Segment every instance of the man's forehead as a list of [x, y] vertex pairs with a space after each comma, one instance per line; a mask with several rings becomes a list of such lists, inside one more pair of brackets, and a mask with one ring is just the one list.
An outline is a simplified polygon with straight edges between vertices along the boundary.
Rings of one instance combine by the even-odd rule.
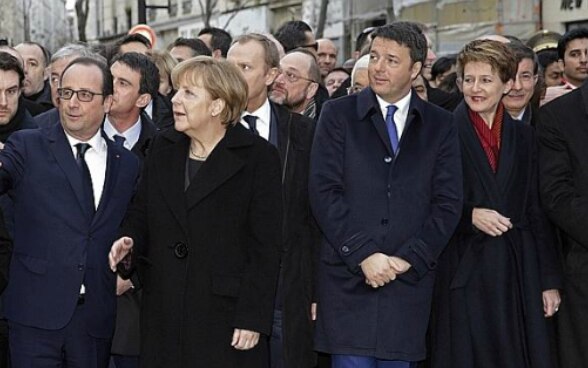
[[567, 45], [566, 50], [568, 52], [569, 52], [577, 50], [584, 50], [588, 49], [588, 38], [579, 38], [571, 40]]
[[19, 80], [19, 76], [17, 72], [13, 70], [0, 70], [0, 80], [3, 81], [7, 81], [11, 79], [13, 79], [18, 85]]
[[101, 87], [102, 81], [102, 72], [98, 66], [94, 65], [74, 64], [66, 69], [62, 75], [62, 84], [69, 83], [78, 85], [82, 84], [86, 84], [90, 87]]
[[305, 54], [300, 52], [293, 52], [286, 55], [281, 59], [280, 64], [281, 68], [290, 68], [299, 70], [310, 67], [310, 60], [311, 56]]
[[19, 53], [24, 54], [22, 53], [27, 54], [27, 58], [37, 58], [41, 59], [44, 57], [42, 49], [38, 46], [36, 45], [24, 44], [20, 44], [22, 45], [17, 45], [15, 48]]

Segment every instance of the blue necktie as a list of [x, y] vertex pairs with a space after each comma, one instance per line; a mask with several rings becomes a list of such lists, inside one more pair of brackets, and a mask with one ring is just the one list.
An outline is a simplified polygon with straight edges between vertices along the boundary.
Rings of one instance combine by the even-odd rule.
[[251, 132], [256, 135], [259, 135], [259, 133], [257, 129], [256, 130], [256, 125], [257, 117], [253, 115], [245, 115], [243, 118], [247, 123], [249, 126]]
[[113, 139], [116, 145], [120, 147], [124, 147], [124, 143], [126, 139], [125, 137], [119, 135], [115, 135], [114, 134]]
[[394, 121], [394, 113], [398, 110], [397, 106], [393, 105], [389, 105], [387, 108], [386, 122], [386, 126], [388, 131], [389, 138], [391, 143], [392, 150], [396, 155], [398, 148], [398, 135], [396, 125]]

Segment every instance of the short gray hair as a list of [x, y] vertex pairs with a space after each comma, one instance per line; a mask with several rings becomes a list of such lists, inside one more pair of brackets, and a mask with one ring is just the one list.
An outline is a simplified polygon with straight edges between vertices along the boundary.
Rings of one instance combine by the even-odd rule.
[[94, 53], [92, 49], [85, 45], [73, 43], [69, 43], [62, 47], [53, 54], [50, 62], [51, 64], [62, 59], [73, 57], [95, 57], [99, 54]]

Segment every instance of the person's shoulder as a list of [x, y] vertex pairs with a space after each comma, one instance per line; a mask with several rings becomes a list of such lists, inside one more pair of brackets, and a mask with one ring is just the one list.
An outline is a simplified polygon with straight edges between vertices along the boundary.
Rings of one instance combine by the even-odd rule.
[[570, 91], [560, 86], [555, 87], [548, 87], [546, 94], [549, 94], [550, 91], [561, 91], [563, 92], [554, 96], [540, 108], [540, 112], [553, 112], [558, 113], [565, 112], [561, 109], [572, 109], [572, 110], [584, 108], [583, 104], [580, 104], [577, 102], [582, 100], [582, 92], [583, 88], [579, 88]]

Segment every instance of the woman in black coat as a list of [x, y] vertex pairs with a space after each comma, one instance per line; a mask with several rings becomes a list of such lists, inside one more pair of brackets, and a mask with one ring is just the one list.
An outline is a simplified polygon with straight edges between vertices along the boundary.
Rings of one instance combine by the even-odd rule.
[[247, 86], [238, 69], [225, 61], [217, 61], [205, 56], [184, 61], [174, 69], [172, 76], [177, 92], [173, 99], [175, 127], [162, 133], [153, 141], [137, 196], [128, 212], [123, 231], [124, 237], [115, 242], [111, 255], [112, 266], [134, 245], [132, 261], [137, 264], [143, 283], [143, 308], [141, 316], [141, 367], [180, 368], [194, 366], [211, 368], [246, 367], [264, 367], [268, 365], [267, 336], [271, 331], [273, 307], [278, 270], [281, 233], [281, 197], [280, 164], [277, 151], [266, 141], [254, 135], [238, 123], [247, 100]]
[[464, 101], [454, 112], [462, 147], [464, 186], [464, 207], [461, 221], [451, 241], [439, 261], [431, 331], [431, 368], [553, 368], [546, 319], [556, 313], [560, 302], [558, 290], [561, 286], [561, 278], [553, 234], [539, 206], [535, 140], [533, 129], [511, 119], [504, 109], [501, 100], [511, 87], [516, 76], [517, 63], [511, 51], [504, 45], [495, 41], [472, 41], [459, 54], [458, 63], [463, 85]]

